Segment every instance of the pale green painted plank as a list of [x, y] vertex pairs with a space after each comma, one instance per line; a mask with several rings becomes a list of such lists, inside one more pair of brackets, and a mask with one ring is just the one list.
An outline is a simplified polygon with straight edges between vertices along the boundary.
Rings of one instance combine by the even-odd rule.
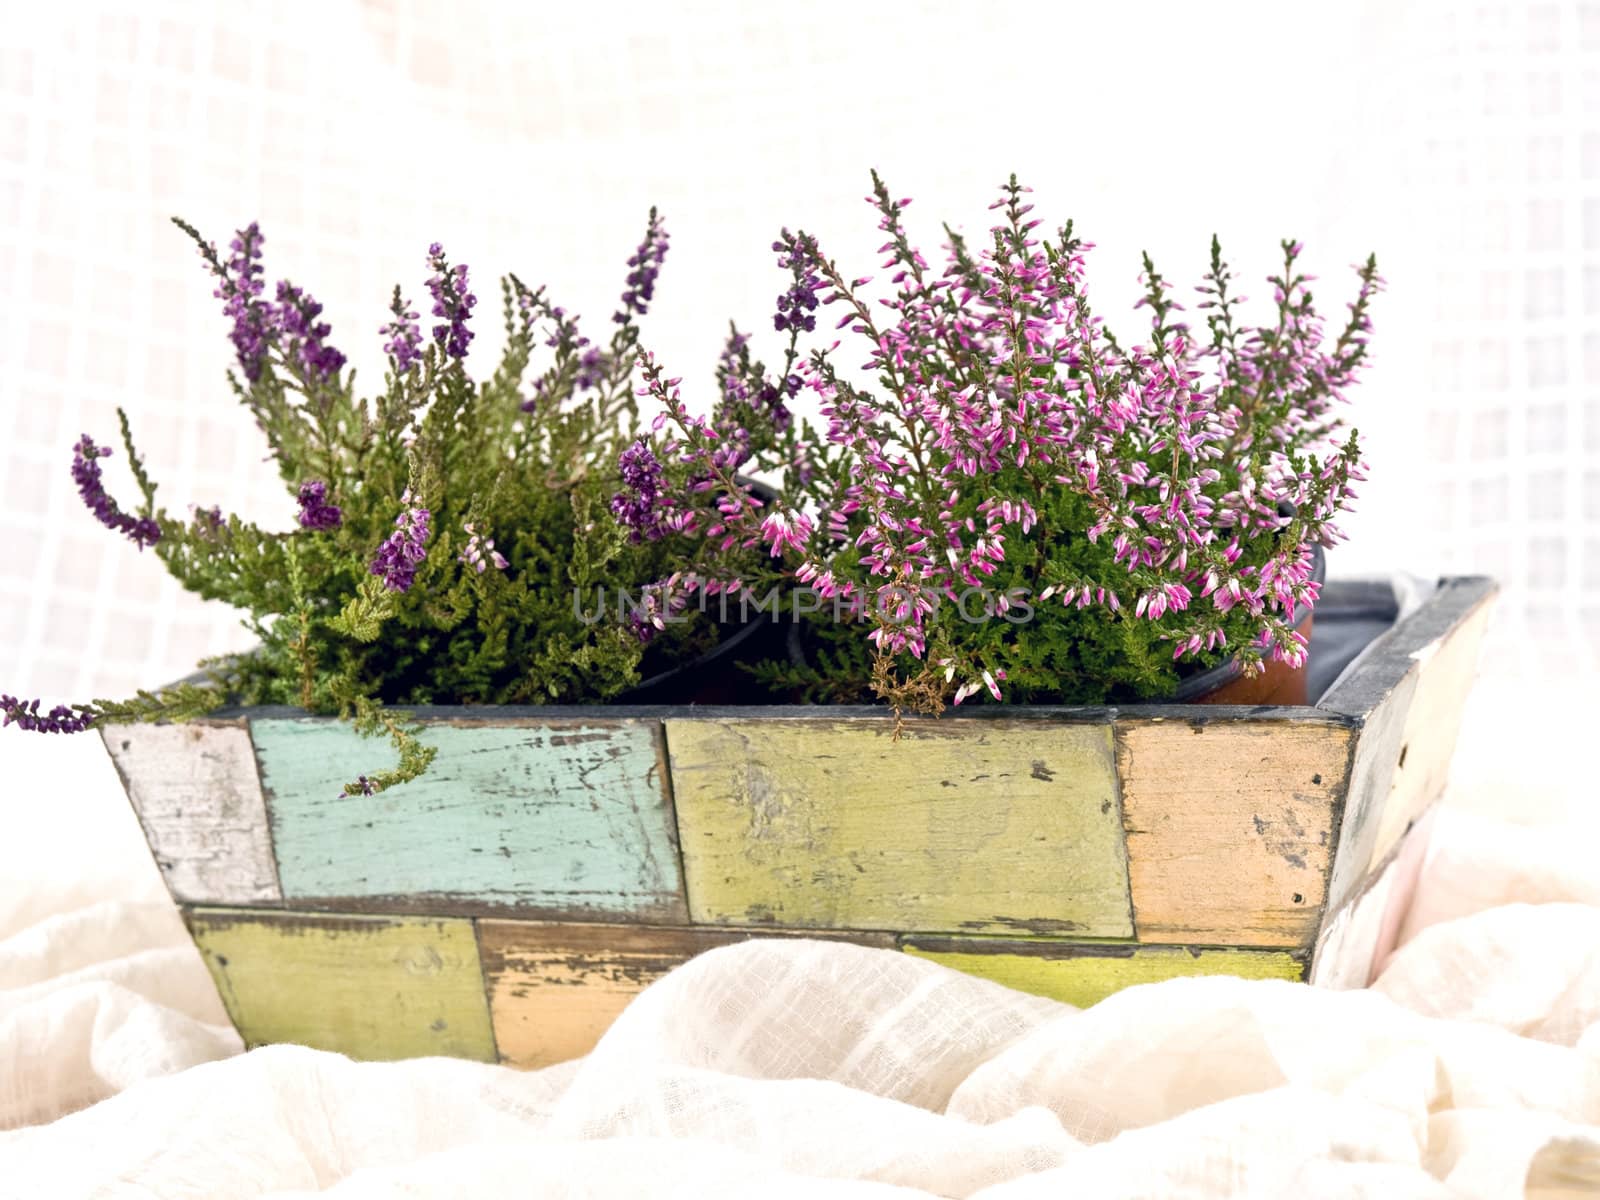
[[1226, 975], [1250, 979], [1302, 980], [1305, 964], [1289, 951], [1144, 945], [1120, 947], [1097, 945], [1074, 946], [1042, 942], [949, 938], [933, 939], [903, 938], [902, 950], [963, 972], [993, 980], [1014, 989], [1085, 1008], [1126, 987], [1178, 977]]
[[265, 719], [251, 722], [270, 813], [275, 850], [285, 899], [324, 903], [377, 901], [421, 912], [511, 908], [526, 913], [682, 920], [684, 909], [673, 819], [663, 788], [658, 726], [649, 720], [501, 724], [426, 724], [420, 738], [440, 751], [424, 777], [374, 796], [339, 798], [341, 782], [393, 762], [393, 752], [384, 741], [358, 738], [345, 724], [315, 719]]
[[476, 940], [470, 920], [358, 916], [193, 908], [185, 913], [192, 932], [236, 1028], [249, 1046], [290, 1042], [376, 1061], [436, 1055], [495, 1061], [496, 1056]]
[[1127, 870], [1109, 726], [1080, 723], [911, 721], [897, 741], [889, 718], [782, 720], [736, 718], [666, 721], [691, 914], [696, 922], [831, 928], [1062, 933], [1122, 937], [1132, 936]]

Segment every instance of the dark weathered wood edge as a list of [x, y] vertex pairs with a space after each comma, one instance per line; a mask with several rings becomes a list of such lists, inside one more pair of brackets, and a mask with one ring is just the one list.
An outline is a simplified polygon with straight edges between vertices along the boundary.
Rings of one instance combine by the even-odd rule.
[[508, 1061], [499, 1044], [499, 1038], [496, 1026], [493, 998], [493, 983], [480, 919], [470, 918], [470, 924], [481, 992], [487, 1013], [489, 1043], [494, 1055], [493, 1062], [502, 1064]]
[[223, 903], [184, 902], [179, 906], [184, 920], [193, 936], [195, 922], [203, 921], [219, 928], [242, 923], [263, 923], [291, 926], [298, 924], [314, 925], [319, 928], [343, 928], [352, 930], [391, 927], [406, 922], [465, 925], [475, 924], [473, 918], [459, 913], [442, 913], [354, 911], [333, 911], [312, 909], [297, 905], [292, 907], [254, 906]]
[[449, 919], [531, 920], [536, 922], [641, 926], [669, 926], [690, 923], [682, 895], [659, 893], [660, 898], [628, 913], [577, 905], [561, 908], [537, 904], [499, 902], [439, 893], [417, 893], [398, 896], [286, 896], [282, 904], [251, 906], [186, 902], [197, 907], [223, 907], [267, 913], [300, 912], [330, 916], [355, 915]]
[[[395, 711], [420, 724], [555, 727], [579, 723], [615, 726], [668, 720], [734, 722], [763, 721], [872, 721], [888, 725], [896, 719], [886, 707], [860, 705], [776, 706], [551, 706], [399, 706]], [[1198, 726], [1210, 724], [1280, 722], [1337, 726], [1352, 724], [1348, 716], [1316, 706], [1242, 705], [1188, 705], [1068, 706], [984, 706], [932, 716], [908, 713], [901, 718], [908, 725], [1011, 723], [1059, 723], [1097, 726], [1125, 722], [1183, 722]], [[235, 724], [260, 720], [337, 721], [290, 706], [259, 706], [226, 710], [196, 719], [196, 723]]]
[[1330, 850], [1327, 868], [1323, 881], [1323, 893], [1306, 948], [1304, 978], [1309, 978], [1311, 961], [1317, 941], [1327, 922], [1330, 902], [1333, 898], [1333, 887], [1338, 871], [1338, 856], [1341, 850], [1345, 823], [1350, 811], [1352, 792], [1355, 782], [1354, 775], [1361, 739], [1361, 731], [1356, 727], [1347, 740], [1341, 775], [1341, 782], [1333, 799], [1328, 833]]
[[676, 869], [677, 891], [677, 911], [679, 919], [686, 924], [692, 921], [692, 913], [689, 891], [689, 875], [683, 847], [683, 836], [679, 818], [675, 783], [665, 722], [654, 722], [651, 733], [659, 779], [659, 795], [670, 841], [671, 859]]
[[1373, 642], [1353, 671], [1318, 702], [1317, 709], [1363, 721], [1416, 666], [1415, 653], [1438, 641], [1492, 600], [1500, 586], [1488, 576], [1463, 576], [1443, 579], [1434, 593], [1419, 608]]
[[897, 949], [896, 934], [885, 931], [861, 930], [796, 930], [696, 924], [651, 925], [547, 921], [485, 918], [474, 922], [479, 931], [480, 960], [486, 980], [512, 968], [519, 955], [547, 949], [569, 949], [585, 952], [636, 953], [656, 943], [666, 945], [678, 940], [682, 949], [692, 949], [690, 956], [726, 945], [763, 938], [841, 942], [883, 949]]
[[1144, 950], [1184, 950], [1197, 959], [1202, 953], [1221, 952], [1285, 955], [1307, 968], [1312, 950], [1310, 946], [1269, 946], [1180, 942], [1132, 942], [1062, 938], [1010, 938], [980, 935], [964, 936], [943, 934], [903, 933], [897, 937], [897, 947], [933, 953], [961, 953], [981, 955], [1007, 954], [1050, 961], [1060, 961], [1084, 958], [1132, 958]]
[[597, 932], [609, 929], [644, 936], [702, 935], [739, 941], [767, 937], [789, 940], [850, 941], [883, 949], [914, 949], [933, 953], [1009, 954], [1052, 961], [1083, 958], [1130, 958], [1144, 950], [1185, 950], [1195, 957], [1214, 951], [1285, 955], [1304, 964], [1309, 961], [1312, 947], [1184, 942], [1144, 942], [1064, 936], [1006, 936], [862, 929], [816, 929], [793, 926], [756, 926], [683, 922], [650, 924], [615, 920], [560, 920], [527, 916], [466, 917], [458, 913], [349, 912], [297, 907], [289, 910], [265, 907], [184, 903], [179, 908], [192, 935], [196, 922], [220, 928], [234, 922], [267, 922], [272, 924], [361, 929], [390, 926], [402, 920], [471, 924], [485, 982], [492, 969], [503, 969], [504, 949], [485, 945], [483, 925], [493, 926], [497, 938], [524, 930], [534, 939], [558, 941], [563, 929]]

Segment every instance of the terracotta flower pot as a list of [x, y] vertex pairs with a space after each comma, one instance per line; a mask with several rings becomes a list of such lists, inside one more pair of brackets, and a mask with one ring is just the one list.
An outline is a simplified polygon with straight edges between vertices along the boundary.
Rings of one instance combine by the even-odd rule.
[[[1251, 705], [1303, 705], [1310, 702], [1308, 663], [1295, 667], [1276, 661], [1268, 661], [1261, 672], [1252, 676], [1246, 675], [1236, 658], [1183, 680], [1172, 698], [1179, 703]], [[1313, 609], [1300, 605], [1292, 616], [1293, 629], [1310, 642], [1313, 626]], [[1321, 546], [1313, 546], [1312, 578], [1319, 586], [1325, 581], [1326, 559]]]

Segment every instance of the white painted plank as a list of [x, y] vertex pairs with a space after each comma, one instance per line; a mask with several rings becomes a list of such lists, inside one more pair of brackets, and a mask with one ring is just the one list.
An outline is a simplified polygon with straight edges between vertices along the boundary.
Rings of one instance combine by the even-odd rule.
[[270, 846], [265, 806], [249, 733], [242, 725], [198, 723], [183, 725], [117, 725], [101, 731], [172, 896], [180, 902], [216, 904], [278, 903], [283, 899]]

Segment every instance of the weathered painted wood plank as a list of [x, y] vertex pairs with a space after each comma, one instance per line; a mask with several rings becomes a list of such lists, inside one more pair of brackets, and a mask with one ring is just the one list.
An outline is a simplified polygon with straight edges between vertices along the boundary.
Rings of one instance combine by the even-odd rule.
[[470, 920], [362, 916], [199, 908], [186, 910], [186, 920], [236, 1027], [249, 1046], [283, 1042], [301, 1044], [374, 1061], [440, 1054], [491, 1062], [496, 1058], [476, 941]]
[[[479, 922], [478, 931], [495, 1037], [502, 1061], [523, 1068], [542, 1067], [586, 1054], [633, 998], [666, 973], [704, 951], [781, 931], [529, 922], [486, 919]], [[845, 933], [825, 936], [891, 949], [895, 939], [889, 934]]]
[[916, 722], [896, 741], [891, 719], [878, 717], [794, 722], [745, 718], [667, 721], [667, 735], [691, 913], [695, 922], [856, 929], [1075, 932], [1091, 936], [1127, 936], [1131, 933], [1126, 866], [1108, 726], [1088, 723]]
[[422, 778], [372, 797], [339, 798], [340, 782], [394, 761], [387, 743], [359, 738], [346, 726], [326, 719], [252, 720], [284, 895], [288, 902], [368, 911], [479, 912], [515, 908], [519, 913], [667, 921], [686, 919], [680, 868], [658, 724], [638, 721], [528, 722], [501, 725], [428, 723], [419, 736], [439, 754]]
[[282, 900], [269, 840], [265, 806], [250, 738], [243, 724], [196, 723], [181, 725], [118, 725], [101, 728], [102, 738], [121, 777], [156, 862], [174, 899], [181, 903], [272, 904]]
[[1366, 716], [1358, 732], [1349, 785], [1340, 820], [1335, 856], [1324, 913], [1335, 911], [1363, 884], [1373, 859], [1402, 747], [1407, 716], [1416, 691], [1417, 677], [1415, 671], [1399, 680]]
[[1331, 914], [1356, 890], [1374, 867], [1388, 856], [1408, 827], [1442, 792], [1496, 591], [1492, 582], [1481, 578], [1446, 580], [1424, 604], [1375, 644], [1367, 658], [1320, 702], [1320, 707], [1357, 717], [1362, 725], [1341, 826], [1328, 908]]
[[1117, 720], [1116, 741], [1135, 927], [1140, 942], [1309, 948], [1316, 934], [1332, 860], [1338, 810], [1344, 796], [1350, 762], [1352, 731], [1337, 721], [1288, 724], [1271, 720], [1213, 722], [1198, 717], [1187, 721]]
[[1384, 860], [1367, 874], [1356, 892], [1325, 917], [1317, 941], [1309, 979], [1314, 985], [1339, 989], [1367, 987], [1382, 969], [1397, 945], [1402, 922], [1411, 905], [1426, 854], [1433, 823], [1440, 805], [1435, 804], [1423, 813]]
[[1053, 940], [995, 939], [909, 935], [900, 940], [903, 951], [1026, 992], [1085, 1008], [1126, 987], [1183, 976], [1230, 975], [1244, 978], [1302, 980], [1305, 972], [1304, 954], [1287, 950], [1064, 942]]
[[1343, 675], [1317, 704], [1317, 708], [1358, 718], [1366, 716], [1416, 665], [1419, 655], [1492, 605], [1499, 589], [1494, 580], [1481, 576], [1443, 578], [1434, 592], [1372, 645], [1352, 670]]
[[1415, 652], [1417, 672], [1416, 691], [1405, 717], [1399, 755], [1394, 766], [1388, 796], [1381, 810], [1377, 835], [1368, 859], [1369, 868], [1386, 857], [1419, 815], [1443, 793], [1447, 781], [1468, 694], [1476, 677], [1480, 648], [1492, 611], [1491, 605], [1484, 602], [1443, 637]]

